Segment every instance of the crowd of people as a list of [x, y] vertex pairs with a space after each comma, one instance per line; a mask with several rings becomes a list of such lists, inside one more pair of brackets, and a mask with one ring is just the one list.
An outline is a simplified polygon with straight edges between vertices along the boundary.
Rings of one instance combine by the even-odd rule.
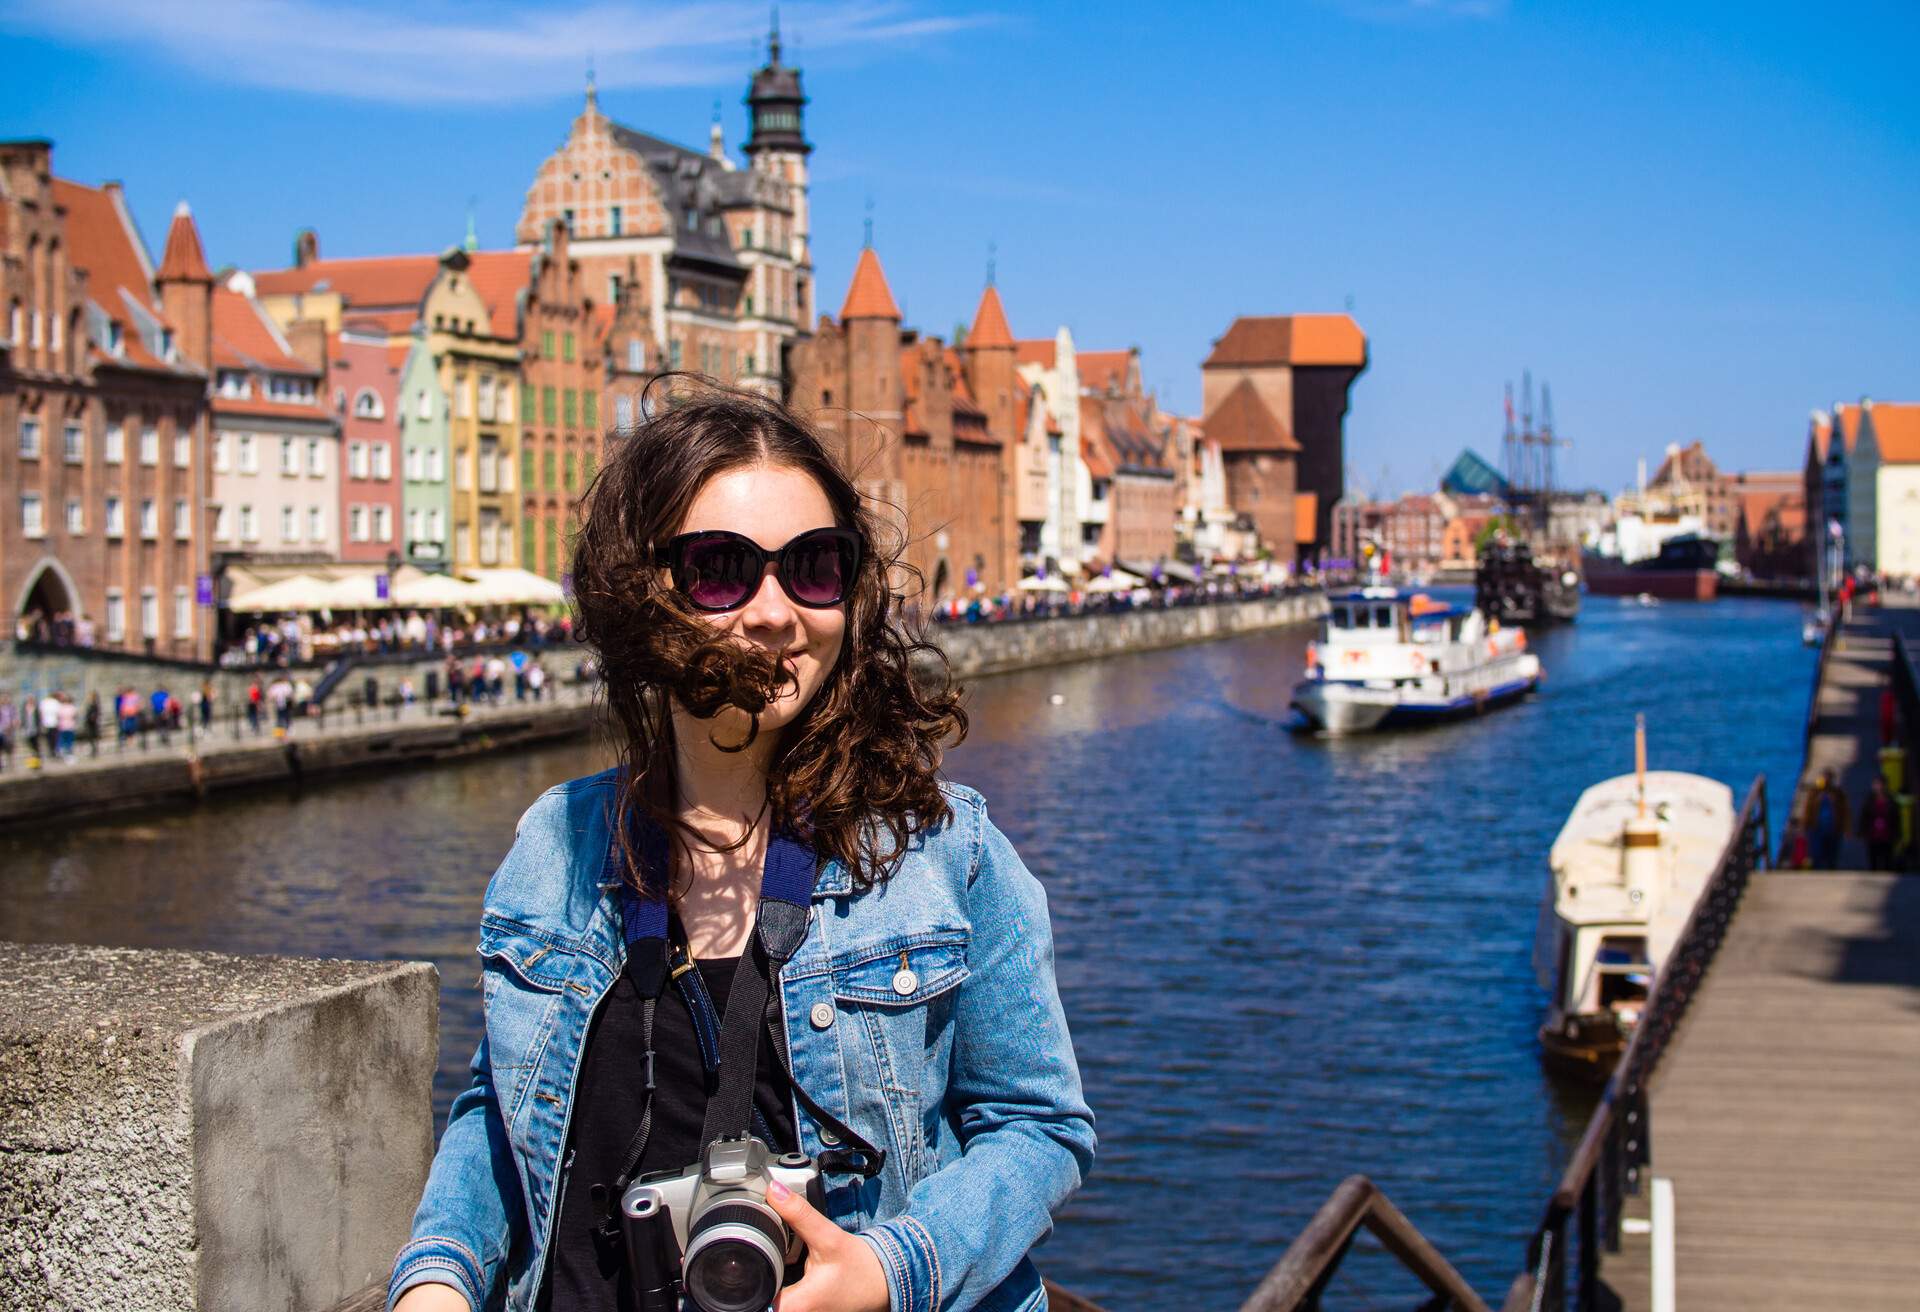
[[[41, 762], [74, 763], [82, 744], [97, 752], [110, 716], [119, 743], [155, 731], [165, 744], [173, 733], [186, 731], [188, 710], [167, 686], [158, 686], [145, 693], [125, 685], [104, 698], [98, 690], [87, 693], [84, 706], [65, 690], [16, 697], [0, 691], [0, 770], [10, 769], [19, 753]], [[204, 680], [188, 694], [193, 718], [203, 733], [211, 728], [217, 691], [211, 680]]]
[[1232, 577], [1214, 578], [1191, 584], [1157, 582], [1123, 590], [1097, 591], [1083, 585], [1071, 585], [1057, 591], [1023, 591], [943, 600], [931, 608], [927, 615], [935, 624], [962, 624], [1016, 622], [1148, 609], [1170, 609], [1178, 607], [1244, 601], [1292, 594], [1322, 583], [1306, 576], [1286, 582], [1255, 581], [1250, 577], [1243, 579]]
[[519, 644], [536, 649], [569, 641], [573, 630], [570, 614], [552, 618], [528, 611], [490, 617], [447, 612], [411, 611], [318, 624], [309, 614], [291, 614], [247, 626], [217, 652], [218, 663], [229, 668], [267, 667], [278, 668], [348, 655], [382, 655], [443, 652], [474, 646]]

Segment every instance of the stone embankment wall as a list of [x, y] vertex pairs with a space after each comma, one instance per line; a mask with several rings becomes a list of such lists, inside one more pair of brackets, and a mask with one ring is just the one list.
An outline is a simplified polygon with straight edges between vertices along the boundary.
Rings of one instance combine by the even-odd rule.
[[1326, 611], [1322, 593], [1303, 594], [1224, 604], [1117, 612], [1029, 622], [941, 626], [933, 633], [957, 676], [969, 677], [1187, 644], [1312, 621]]
[[433, 966], [0, 943], [0, 1129], [0, 1307], [162, 1312], [220, 1308], [269, 1308], [321, 1312], [383, 1281], [408, 1230], [433, 1154], [431, 1087], [438, 1051], [438, 976]]

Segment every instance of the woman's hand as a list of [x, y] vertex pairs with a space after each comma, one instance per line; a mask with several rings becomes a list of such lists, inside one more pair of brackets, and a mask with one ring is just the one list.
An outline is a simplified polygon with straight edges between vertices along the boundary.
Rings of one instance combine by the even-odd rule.
[[470, 1312], [468, 1300], [459, 1290], [449, 1285], [437, 1283], [422, 1283], [409, 1288], [395, 1304], [394, 1312]]
[[820, 1213], [803, 1197], [774, 1180], [769, 1184], [768, 1201], [786, 1224], [807, 1245], [806, 1272], [799, 1281], [781, 1291], [774, 1304], [775, 1312], [888, 1312], [891, 1300], [887, 1278], [878, 1257], [868, 1244]]

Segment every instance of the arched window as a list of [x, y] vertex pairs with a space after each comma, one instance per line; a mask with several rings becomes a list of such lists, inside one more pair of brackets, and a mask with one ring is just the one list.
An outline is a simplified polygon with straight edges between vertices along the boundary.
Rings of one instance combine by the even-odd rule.
[[378, 394], [372, 388], [363, 388], [356, 395], [354, 401], [354, 414], [356, 418], [371, 419], [380, 419], [384, 417], [384, 406]]
[[23, 305], [16, 297], [11, 303], [9, 314], [9, 340], [15, 348], [24, 345], [24, 334], [25, 326]]

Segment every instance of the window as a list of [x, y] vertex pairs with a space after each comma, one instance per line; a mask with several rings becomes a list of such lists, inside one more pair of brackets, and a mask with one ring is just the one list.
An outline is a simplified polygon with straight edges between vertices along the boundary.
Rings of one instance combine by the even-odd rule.
[[522, 559], [528, 567], [537, 569], [536, 544], [536, 526], [533, 517], [528, 517], [522, 521]]
[[420, 447], [410, 445], [405, 449], [404, 462], [405, 478], [409, 481], [420, 481], [424, 476], [424, 464]]
[[349, 475], [357, 479], [366, 479], [369, 475], [369, 457], [366, 443], [356, 441], [349, 444]]
[[63, 456], [66, 463], [78, 464], [83, 462], [85, 445], [84, 430], [79, 423], [67, 423], [63, 430]]
[[104, 453], [105, 462], [109, 464], [121, 464], [124, 459], [124, 428], [119, 422], [109, 424], [105, 432]]
[[741, 247], [748, 249], [752, 249], [754, 242], [754, 232], [751, 226], [743, 228], [741, 235]]
[[124, 641], [125, 633], [124, 598], [120, 588], [108, 588], [106, 598], [106, 637], [111, 642]]
[[282, 506], [280, 514], [280, 538], [283, 543], [297, 542], [298, 536], [297, 511], [291, 506]]
[[185, 498], [175, 498], [173, 505], [173, 523], [175, 540], [188, 541], [191, 533], [191, 518], [190, 501]]
[[679, 339], [672, 339], [670, 346], [671, 369], [680, 369], [682, 361], [682, 344]]
[[755, 355], [752, 353], [747, 353], [745, 357], [744, 372], [749, 375], [755, 373]]
[[280, 470], [283, 476], [297, 476], [299, 469], [295, 439], [283, 436], [280, 440]]
[[444, 512], [438, 508], [428, 511], [428, 540], [438, 544], [444, 544]]
[[684, 220], [686, 228], [693, 232], [697, 232], [700, 225], [698, 209], [690, 206], [685, 212]]
[[598, 423], [597, 410], [598, 393], [590, 388], [581, 393], [582, 405], [582, 421], [584, 425], [591, 427], [597, 427]]
[[390, 507], [382, 505], [374, 508], [374, 520], [373, 533], [375, 540], [383, 543], [392, 541], [392, 511]]
[[368, 540], [368, 516], [367, 507], [356, 504], [349, 509], [349, 535], [353, 542], [364, 542]]
[[157, 502], [151, 498], [143, 498], [140, 504], [139, 521], [141, 538], [148, 540], [158, 539], [159, 531]]
[[521, 395], [520, 422], [524, 425], [529, 425], [535, 423], [535, 391], [531, 386], [522, 388]]
[[445, 452], [443, 448], [436, 446], [428, 450], [429, 479], [436, 483], [445, 481]]
[[309, 438], [307, 442], [307, 471], [311, 477], [323, 477], [326, 472], [326, 466], [324, 450], [321, 440], [317, 438]]
[[[609, 227], [610, 236], [622, 236], [623, 224], [623, 206], [613, 204], [610, 208]], [[615, 278], [616, 288], [614, 299], [617, 300], [617, 274]]]
[[41, 452], [41, 423], [36, 419], [24, 419], [20, 420], [19, 435], [19, 456], [23, 459], [39, 459]]
[[644, 368], [644, 346], [642, 340], [636, 337], [628, 339], [627, 348], [627, 369], [632, 372], [641, 372]]
[[467, 490], [472, 486], [473, 478], [468, 452], [464, 447], [455, 453], [455, 479], [457, 490]]
[[210, 507], [214, 517], [216, 541], [229, 542], [233, 541], [233, 517], [229, 507], [221, 504]]
[[575, 211], [571, 208], [565, 208], [562, 215], [563, 222], [570, 234], [572, 231], [575, 219]]
[[23, 536], [32, 539], [43, 538], [45, 532], [42, 500], [39, 494], [27, 493], [21, 495], [21, 519]]
[[174, 590], [174, 599], [173, 632], [175, 637], [192, 637], [191, 612], [191, 600], [189, 590], [183, 585], [177, 585]]
[[70, 535], [78, 535], [85, 532], [84, 502], [78, 497], [69, 497], [65, 504], [65, 522], [66, 532]]
[[496, 414], [499, 421], [505, 424], [511, 417], [513, 412], [512, 403], [512, 386], [507, 380], [503, 379], [498, 381], [497, 404]]
[[240, 526], [240, 536], [243, 541], [251, 543], [259, 541], [259, 534], [257, 518], [254, 508], [250, 505], [242, 505], [239, 512]]
[[494, 376], [484, 373], [477, 379], [478, 405], [478, 417], [484, 421], [492, 421], [495, 417], [496, 388]]
[[545, 422], [550, 424], [556, 422], [557, 400], [556, 389], [550, 386], [543, 386], [542, 391], [541, 402], [542, 416]]
[[555, 353], [555, 333], [551, 330], [543, 330], [541, 340], [541, 357], [547, 359], [552, 359]]
[[373, 478], [389, 481], [392, 477], [391, 447], [389, 443], [381, 442], [371, 444]]
[[142, 466], [153, 467], [159, 465], [159, 436], [156, 429], [149, 427], [143, 429], [140, 437], [139, 462]]
[[259, 468], [257, 448], [252, 434], [241, 434], [238, 439], [239, 468], [242, 473], [249, 474], [257, 473]]
[[571, 451], [564, 455], [564, 486], [569, 491], [577, 490], [577, 466], [576, 457]]
[[535, 486], [534, 467], [535, 456], [531, 446], [524, 446], [521, 452], [521, 481], [524, 488], [530, 489]]
[[407, 536], [409, 543], [422, 541], [423, 513], [417, 508], [407, 511]]
[[615, 273], [608, 276], [608, 301], [610, 305], [618, 305], [622, 286], [621, 276]]
[[562, 362], [572, 363], [575, 359], [575, 335], [571, 332], [565, 332], [562, 337]]
[[118, 538], [124, 535], [124, 506], [121, 497], [109, 495], [105, 502], [105, 532], [109, 538]]
[[463, 374], [455, 378], [454, 400], [456, 416], [464, 418], [471, 416], [472, 410], [470, 386], [468, 378]]
[[347, 406], [346, 395], [344, 388], [336, 387], [333, 396], [333, 403], [335, 411], [340, 414], [345, 414]]
[[221, 473], [229, 472], [231, 467], [231, 459], [229, 441], [229, 436], [223, 432], [215, 435], [214, 444], [214, 467], [216, 472]]
[[594, 452], [590, 449], [582, 454], [582, 485], [591, 485], [595, 472], [595, 459]]
[[416, 404], [416, 415], [419, 420], [430, 420], [433, 416], [433, 409], [432, 398], [428, 390], [423, 387], [418, 390]]
[[570, 428], [576, 425], [577, 403], [577, 394], [574, 388], [566, 388], [563, 393], [563, 423]]
[[218, 373], [217, 391], [221, 397], [231, 399], [243, 399], [249, 396], [251, 391], [249, 376], [242, 371], [222, 370]]
[[324, 542], [326, 538], [325, 526], [322, 509], [317, 506], [309, 506], [308, 511], [308, 537], [310, 541], [317, 543]]
[[159, 616], [157, 591], [151, 587], [144, 587], [141, 592], [141, 633], [143, 638], [156, 640], [159, 636]]
[[618, 395], [616, 399], [616, 419], [615, 426], [618, 431], [624, 433], [630, 426], [632, 417], [631, 398], [625, 395]]
[[[545, 490], [552, 491], [555, 487], [555, 453], [550, 449], [543, 453], [542, 484]], [[529, 476], [531, 472], [531, 463], [529, 459]]]
[[174, 466], [179, 469], [187, 469], [191, 467], [192, 449], [192, 437], [190, 433], [177, 433], [174, 440]]
[[754, 297], [750, 294], [745, 297], [744, 311], [746, 316], [751, 317], [755, 314], [755, 304]]
[[384, 417], [384, 406], [379, 396], [371, 388], [359, 390], [354, 402], [354, 413], [356, 417], [367, 419], [380, 419]]

